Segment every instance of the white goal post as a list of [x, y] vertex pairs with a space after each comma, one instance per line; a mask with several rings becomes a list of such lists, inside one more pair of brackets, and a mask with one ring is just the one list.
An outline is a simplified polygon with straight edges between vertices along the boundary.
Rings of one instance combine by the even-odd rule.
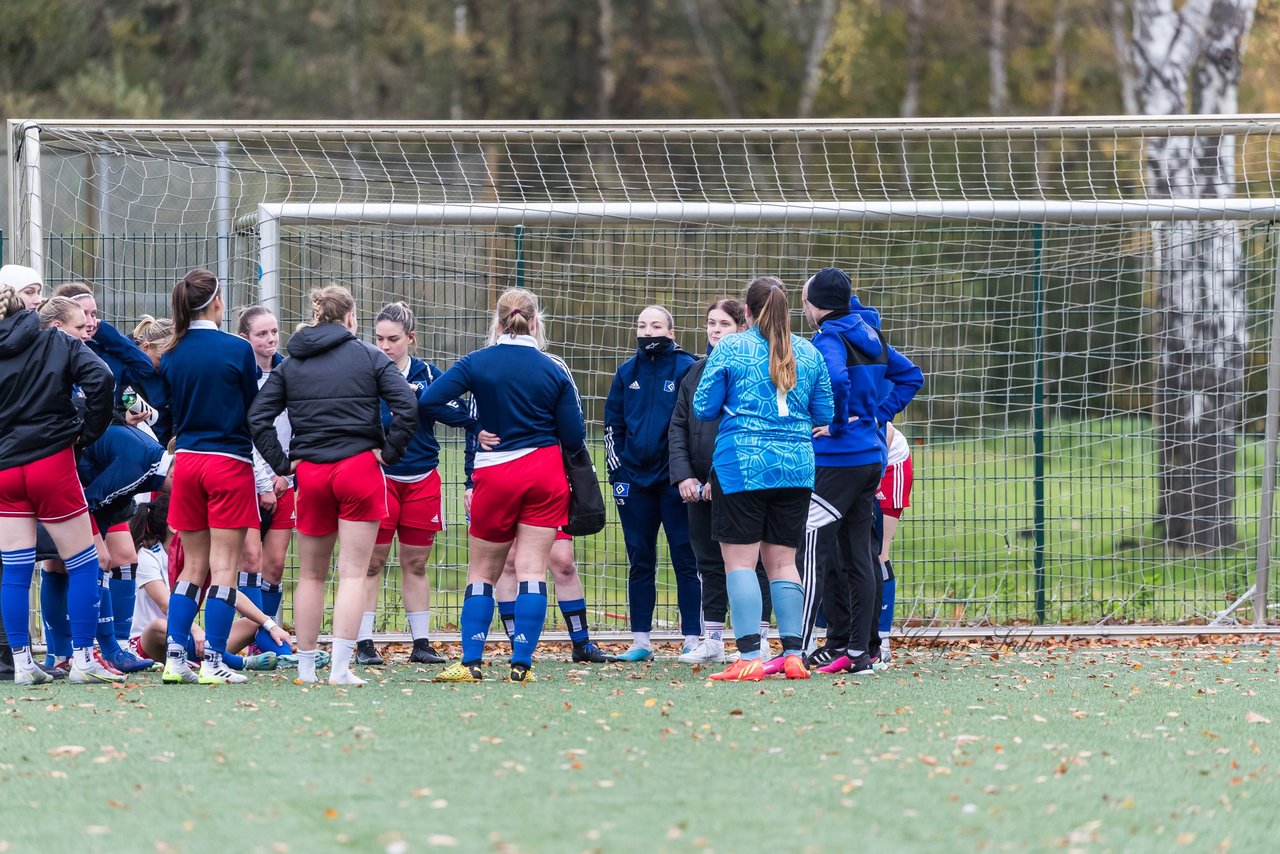
[[[166, 241], [208, 239], [207, 258], [242, 302], [261, 302], [296, 321], [303, 288], [334, 279], [351, 282], [364, 316], [402, 295], [424, 309], [429, 356], [445, 366], [475, 344], [495, 287], [522, 283], [549, 298], [559, 346], [580, 381], [590, 420], [598, 424], [608, 375], [628, 355], [628, 316], [653, 301], [673, 308], [685, 349], [701, 349], [696, 328], [706, 299], [740, 288], [753, 273], [780, 274], [789, 285], [829, 262], [849, 269], [861, 296], [884, 310], [885, 332], [926, 371], [926, 388], [903, 416], [917, 464], [918, 491], [894, 548], [908, 630], [1003, 634], [1034, 623], [1036, 632], [1130, 633], [1132, 623], [1172, 631], [1239, 631], [1238, 608], [1252, 603], [1255, 629], [1267, 626], [1280, 406], [1279, 178], [1280, 116], [1236, 116], [723, 122], [332, 123], [11, 121], [9, 260], [41, 266], [49, 281], [96, 274], [125, 318], [161, 306], [160, 284], [178, 262], [118, 261], [120, 250], [160, 258]], [[598, 622], [617, 632], [625, 626], [625, 558], [613, 525], [578, 554]], [[1221, 152], [1211, 182], [1203, 165], [1161, 172], [1159, 152], [1174, 143], [1203, 138]], [[458, 589], [457, 548], [440, 549], [433, 590]], [[658, 625], [673, 633], [673, 584], [662, 578]]]

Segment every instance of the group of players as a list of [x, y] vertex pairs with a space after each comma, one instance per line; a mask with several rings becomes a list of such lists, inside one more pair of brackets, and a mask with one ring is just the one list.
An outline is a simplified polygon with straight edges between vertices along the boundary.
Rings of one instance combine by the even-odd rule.
[[[114, 682], [163, 660], [164, 683], [237, 684], [245, 671], [293, 664], [303, 685], [328, 663], [331, 684], [362, 685], [350, 665], [382, 663], [372, 643], [374, 609], [392, 542], [398, 539], [404, 599], [416, 663], [444, 663], [430, 640], [428, 562], [435, 535], [444, 528], [435, 421], [467, 431], [470, 561], [461, 618], [462, 659], [436, 676], [447, 683], [483, 679], [482, 656], [496, 607], [511, 642], [510, 680], [527, 682], [546, 616], [548, 568], [580, 662], [612, 661], [589, 638], [586, 605], [566, 533], [569, 493], [562, 456], [586, 444], [581, 401], [565, 363], [546, 354], [542, 315], [533, 293], [510, 288], [496, 302], [488, 343], [444, 372], [412, 355], [416, 320], [405, 303], [385, 305], [375, 320], [376, 348], [356, 338], [355, 300], [337, 285], [312, 292], [312, 322], [292, 334], [283, 359], [277, 319], [261, 305], [240, 312], [237, 336], [220, 331], [226, 311], [221, 283], [207, 270], [191, 270], [172, 290], [172, 321], [146, 317], [128, 338], [98, 317], [93, 291], [86, 283], [63, 283], [47, 300], [37, 271], [9, 264], [0, 271], [0, 612], [15, 682], [36, 685], [65, 675], [75, 682]], [[633, 645], [618, 660], [649, 659], [659, 526], [672, 544], [687, 662], [724, 661], [725, 611], [731, 610], [740, 658], [718, 678], [807, 677], [809, 668], [862, 671], [888, 653], [875, 630], [889, 538], [873, 534], [876, 489], [893, 441], [885, 426], [921, 387], [920, 372], [883, 342], [876, 313], [858, 304], [845, 273], [827, 267], [805, 284], [805, 313], [817, 331], [813, 344], [790, 333], [786, 288], [774, 278], [754, 280], [743, 301], [719, 300], [707, 311], [709, 359], [699, 362], [677, 347], [671, 314], [653, 305], [638, 317], [638, 354], [619, 368], [605, 411], [608, 469], [627, 545]], [[299, 573], [292, 601], [297, 645], [278, 625], [285, 558], [296, 528]], [[41, 663], [31, 656], [29, 592], [38, 559], [44, 559], [39, 598], [50, 655]], [[335, 545], [338, 575], [331, 660], [317, 645]], [[763, 599], [772, 600], [783, 655], [761, 661], [768, 624]], [[888, 504], [899, 512], [909, 488], [909, 462]], [[827, 642], [812, 650], [819, 600], [827, 619]], [[194, 621], [204, 600], [204, 630]]]

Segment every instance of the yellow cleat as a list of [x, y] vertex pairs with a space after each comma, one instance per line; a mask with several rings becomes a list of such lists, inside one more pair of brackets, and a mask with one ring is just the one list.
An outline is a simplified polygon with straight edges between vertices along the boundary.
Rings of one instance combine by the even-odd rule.
[[445, 683], [471, 683], [483, 681], [483, 674], [482, 667], [476, 663], [470, 665], [459, 662], [451, 665], [435, 677], [433, 681]]

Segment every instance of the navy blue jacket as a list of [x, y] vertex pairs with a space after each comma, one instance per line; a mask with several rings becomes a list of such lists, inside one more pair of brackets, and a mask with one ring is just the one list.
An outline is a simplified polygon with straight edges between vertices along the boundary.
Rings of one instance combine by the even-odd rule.
[[157, 473], [164, 451], [159, 443], [137, 428], [113, 423], [102, 437], [84, 449], [77, 462], [77, 470], [89, 509], [99, 520], [100, 527], [104, 522], [108, 527], [130, 517], [132, 500], [139, 493], [159, 490], [163, 486], [164, 476]]
[[665, 340], [647, 350], [638, 348], [636, 355], [618, 368], [606, 401], [605, 419], [606, 462], [610, 483], [629, 483], [638, 487], [667, 484], [669, 476], [669, 455], [668, 432], [681, 380], [696, 361], [693, 355], [683, 350], [672, 340]]
[[177, 345], [162, 356], [160, 370], [164, 400], [151, 402], [155, 407], [168, 407], [177, 449], [223, 454], [250, 461], [253, 447], [246, 415], [258, 391], [256, 361], [251, 345], [244, 339], [216, 329], [202, 326], [190, 329]]
[[[419, 401], [419, 417], [417, 429], [398, 464], [384, 466], [384, 472], [391, 477], [415, 476], [428, 473], [438, 466], [440, 445], [434, 434], [435, 419], [431, 415], [438, 413], [440, 423], [471, 431], [478, 423], [467, 404], [457, 398], [441, 408], [429, 411], [421, 405], [422, 397], [428, 387], [442, 375], [439, 368], [415, 357], [410, 357], [410, 366], [406, 377]], [[384, 431], [391, 431], [392, 413], [384, 400], [381, 405], [381, 413]]]
[[[100, 321], [94, 335], [84, 343], [110, 368], [115, 382], [114, 407], [118, 411], [123, 409], [120, 399], [125, 387], [132, 386], [141, 393], [145, 394], [146, 389], [155, 377], [155, 370], [149, 356], [134, 342], [106, 322]], [[118, 417], [123, 417], [122, 412], [118, 412]]]

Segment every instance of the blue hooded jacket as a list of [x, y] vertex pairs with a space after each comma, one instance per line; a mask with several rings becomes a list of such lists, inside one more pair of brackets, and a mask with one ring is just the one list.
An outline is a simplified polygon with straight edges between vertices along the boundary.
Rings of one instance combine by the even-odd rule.
[[607, 398], [604, 419], [607, 469], [610, 483], [628, 483], [637, 487], [667, 486], [669, 466], [668, 431], [680, 382], [697, 359], [670, 339], [665, 339], [648, 349], [641, 347], [634, 356], [618, 368]]
[[[884, 425], [892, 421], [911, 401], [924, 385], [923, 373], [917, 366], [891, 346], [886, 345], [888, 353], [888, 361], [883, 375], [878, 381], [879, 399], [877, 415], [882, 445], [884, 441]], [[863, 306], [855, 294], [850, 301], [850, 311], [878, 332], [881, 333], [881, 316], [875, 308]]]
[[[444, 373], [439, 368], [415, 357], [410, 357], [410, 365], [406, 377], [419, 400], [419, 416], [418, 427], [398, 464], [383, 467], [385, 474], [390, 477], [409, 477], [427, 474], [438, 466], [440, 445], [434, 434], [434, 421], [432, 414], [438, 414], [441, 423], [470, 431], [479, 424], [466, 404], [456, 399], [447, 403], [444, 407], [431, 410], [431, 415], [421, 404], [421, 399], [427, 388]], [[393, 417], [384, 400], [380, 405], [384, 430], [390, 429]]]
[[821, 467], [852, 467], [884, 463], [886, 452], [877, 416], [880, 402], [880, 383], [888, 363], [887, 349], [877, 331], [856, 314], [851, 313], [825, 319], [811, 342], [822, 355], [831, 379], [834, 414], [829, 426], [830, 435], [814, 439], [815, 463]]

